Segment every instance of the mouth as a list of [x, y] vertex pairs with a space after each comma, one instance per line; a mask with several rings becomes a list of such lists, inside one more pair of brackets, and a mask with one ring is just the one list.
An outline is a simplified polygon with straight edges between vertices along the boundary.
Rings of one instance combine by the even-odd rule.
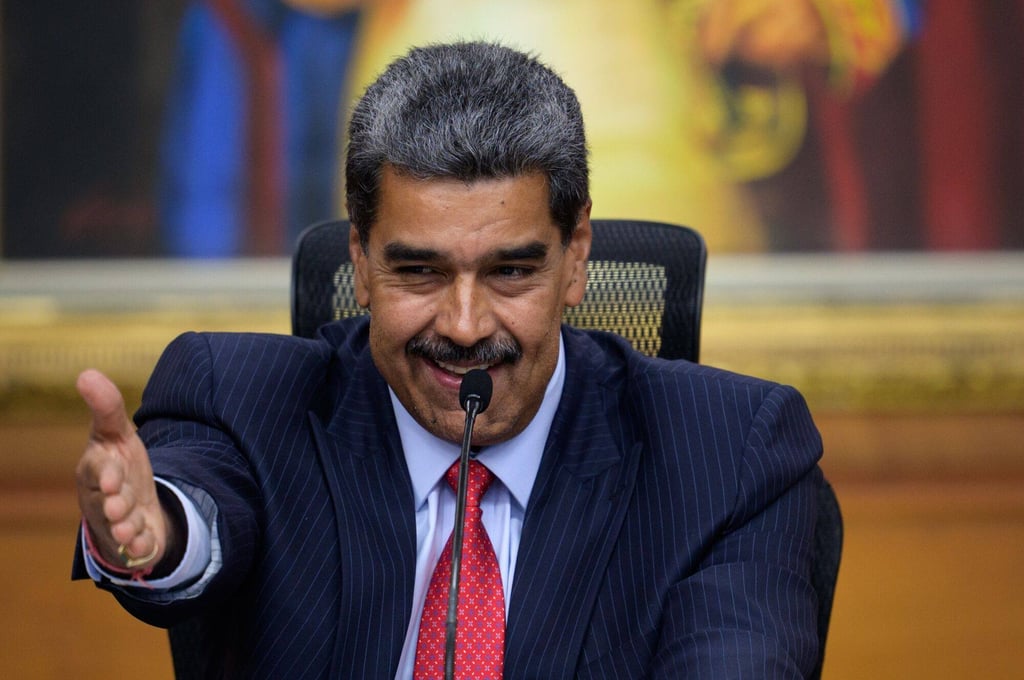
[[494, 364], [480, 364], [465, 366], [461, 366], [441, 361], [435, 360], [435, 364], [440, 368], [448, 372], [456, 375], [463, 376], [470, 371], [476, 369], [487, 370], [491, 368]]

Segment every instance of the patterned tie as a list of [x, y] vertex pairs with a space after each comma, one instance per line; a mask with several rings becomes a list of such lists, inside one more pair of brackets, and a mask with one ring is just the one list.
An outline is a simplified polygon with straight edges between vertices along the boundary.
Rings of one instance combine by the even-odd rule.
[[[479, 462], [470, 460], [458, 606], [455, 663], [455, 679], [460, 680], [497, 680], [502, 678], [505, 629], [505, 604], [500, 572], [493, 547], [481, 520], [480, 500], [494, 478], [493, 474]], [[448, 599], [451, 575], [452, 541], [450, 537], [431, 577], [421, 621], [415, 663], [414, 680], [437, 680], [443, 677]], [[457, 489], [459, 464], [457, 460], [446, 473], [446, 478], [452, 489]]]

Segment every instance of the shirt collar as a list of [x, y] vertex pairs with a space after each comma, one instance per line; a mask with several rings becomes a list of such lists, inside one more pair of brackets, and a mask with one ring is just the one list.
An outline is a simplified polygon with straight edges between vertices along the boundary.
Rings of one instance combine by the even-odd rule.
[[[476, 458], [486, 465], [507, 488], [523, 509], [527, 507], [550, 429], [561, 395], [565, 376], [564, 341], [559, 334], [559, 352], [555, 369], [547, 385], [541, 406], [532, 420], [523, 431], [508, 441], [485, 448]], [[416, 509], [420, 508], [426, 501], [427, 496], [459, 455], [460, 445], [439, 438], [425, 430], [407, 411], [389, 386], [389, 391], [408, 469], [411, 477]]]

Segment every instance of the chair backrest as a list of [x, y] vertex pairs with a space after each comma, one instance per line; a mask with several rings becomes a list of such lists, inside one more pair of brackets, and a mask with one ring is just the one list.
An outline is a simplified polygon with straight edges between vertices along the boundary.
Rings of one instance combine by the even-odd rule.
[[817, 499], [818, 515], [813, 548], [815, 557], [812, 569], [812, 585], [818, 597], [818, 618], [819, 656], [817, 665], [809, 680], [818, 680], [821, 676], [836, 584], [841, 558], [844, 533], [843, 521], [839, 504], [833, 487], [823, 476]]
[[[698, 361], [706, 252], [702, 236], [690, 228], [660, 223], [629, 220], [593, 220], [593, 241], [588, 268], [587, 292], [581, 305], [565, 311], [565, 320], [575, 327], [613, 331], [628, 339], [640, 352], [665, 358]], [[352, 279], [353, 269], [348, 250], [349, 225], [345, 220], [315, 224], [301, 234], [293, 257], [292, 278], [292, 330], [295, 335], [311, 337], [319, 326], [329, 321], [367, 313], [355, 301]]]

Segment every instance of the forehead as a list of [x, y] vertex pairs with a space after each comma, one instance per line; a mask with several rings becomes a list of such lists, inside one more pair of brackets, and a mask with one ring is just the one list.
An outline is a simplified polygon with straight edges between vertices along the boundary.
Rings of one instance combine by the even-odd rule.
[[414, 239], [447, 240], [452, 245], [463, 239], [487, 238], [515, 238], [518, 233], [526, 238], [547, 240], [561, 236], [550, 212], [547, 178], [540, 172], [505, 178], [486, 178], [470, 182], [449, 178], [418, 179], [387, 168], [382, 173], [376, 222], [370, 232], [371, 243]]

